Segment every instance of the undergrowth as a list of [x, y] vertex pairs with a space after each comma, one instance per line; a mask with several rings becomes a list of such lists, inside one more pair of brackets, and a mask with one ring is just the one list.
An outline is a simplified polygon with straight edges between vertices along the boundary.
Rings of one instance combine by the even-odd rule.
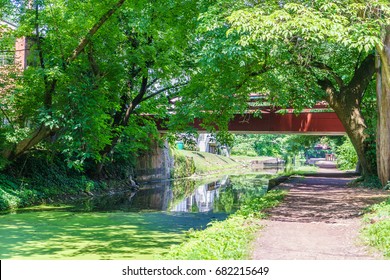
[[231, 215], [224, 221], [217, 221], [211, 222], [205, 230], [192, 230], [188, 232], [187, 240], [183, 243], [179, 245], [173, 246], [168, 254], [163, 256], [164, 259], [191, 260], [231, 260], [248, 259], [250, 251], [249, 246], [254, 237], [255, 232], [260, 229], [259, 218], [266, 216], [262, 211], [268, 208], [276, 206], [284, 197], [287, 191], [273, 190], [263, 196], [251, 198], [244, 202], [240, 209], [236, 213]]
[[92, 191], [96, 188], [101, 186], [76, 171], [70, 171], [66, 168], [66, 164], [59, 159], [49, 159], [42, 157], [33, 157], [23, 159], [17, 164], [11, 166], [4, 172], [0, 174], [0, 211], [9, 210], [25, 207], [48, 202], [61, 197], [77, 195], [83, 193]]
[[389, 189], [390, 186], [388, 185], [384, 187], [382, 185], [378, 177], [376, 176], [361, 176], [347, 184], [353, 187], [361, 187], [377, 189]]
[[386, 258], [390, 259], [390, 198], [388, 200], [379, 204], [375, 204], [368, 209], [369, 213], [366, 214], [363, 219], [366, 225], [364, 227], [362, 231], [362, 236], [365, 242], [369, 245], [378, 249]]

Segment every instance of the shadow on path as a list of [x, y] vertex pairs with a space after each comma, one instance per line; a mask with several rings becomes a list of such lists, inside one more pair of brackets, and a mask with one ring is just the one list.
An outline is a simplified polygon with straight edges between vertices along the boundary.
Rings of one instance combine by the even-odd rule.
[[382, 190], [348, 187], [347, 183], [356, 177], [352, 174], [338, 172], [334, 173], [326, 172], [304, 177], [294, 177], [277, 187], [281, 189], [288, 189], [289, 193], [281, 205], [268, 211], [270, 215], [269, 219], [264, 221], [266, 228], [260, 232], [254, 246], [253, 259], [260, 259], [375, 259], [379, 257], [369, 253], [365, 247], [359, 245], [358, 234], [362, 223], [358, 217], [363, 214], [363, 209], [370, 205], [384, 200], [389, 197], [390, 193]]
[[363, 209], [370, 205], [384, 200], [390, 193], [381, 190], [351, 187], [346, 186], [348, 182], [356, 178], [346, 173], [342, 178], [341, 174], [337, 174], [338, 178], [334, 178], [336, 174], [330, 174], [319, 175], [302, 178], [293, 178], [277, 187], [281, 189], [288, 189], [289, 193], [283, 203], [278, 207], [272, 209], [268, 212], [271, 215], [270, 220], [295, 222], [322, 222], [333, 223], [340, 219], [348, 219], [360, 216]]

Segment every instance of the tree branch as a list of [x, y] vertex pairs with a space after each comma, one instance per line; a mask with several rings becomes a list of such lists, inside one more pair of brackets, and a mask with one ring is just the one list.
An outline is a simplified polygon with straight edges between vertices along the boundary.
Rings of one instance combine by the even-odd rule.
[[367, 87], [371, 81], [376, 71], [375, 66], [375, 55], [373, 54], [369, 54], [362, 62], [358, 68], [356, 69], [352, 78], [347, 87], [353, 91], [359, 96], [360, 101]]
[[334, 70], [329, 66], [321, 62], [313, 62], [310, 66], [323, 70], [325, 70], [331, 74], [331, 75], [335, 80], [339, 87], [340, 88], [344, 87], [345, 86], [344, 82], [340, 76], [336, 74]]
[[122, 125], [127, 126], [130, 116], [134, 110], [136, 106], [140, 104], [145, 95], [147, 90], [148, 78], [147, 76], [143, 76], [140, 90], [137, 96], [133, 99], [131, 103], [128, 107], [123, 118]]
[[186, 83], [182, 83], [178, 84], [168, 87], [161, 89], [145, 97], [141, 100], [141, 102], [145, 101], [162, 93], [171, 89], [179, 88], [180, 87], [188, 84], [188, 82], [184, 82]]
[[88, 60], [90, 64], [92, 72], [92, 75], [93, 73], [94, 77], [99, 78], [101, 73], [100, 72], [99, 66], [96, 61], [93, 55], [93, 50], [92, 45], [88, 50]]
[[154, 84], [158, 81], [159, 78], [157, 78], [153, 79], [147, 86], [147, 90], [148, 89]]
[[336, 93], [338, 93], [333, 84], [329, 79], [325, 78], [323, 79], [317, 79], [317, 83], [326, 93], [325, 98], [328, 103], [332, 106], [334, 103], [335, 96], [338, 94]]
[[123, 5], [126, 0], [119, 0], [116, 4], [101, 17], [98, 22], [94, 25], [80, 42], [78, 46], [75, 48], [72, 54], [67, 60], [67, 64], [69, 64], [77, 58], [83, 51], [87, 45], [88, 45], [92, 38], [106, 21]]

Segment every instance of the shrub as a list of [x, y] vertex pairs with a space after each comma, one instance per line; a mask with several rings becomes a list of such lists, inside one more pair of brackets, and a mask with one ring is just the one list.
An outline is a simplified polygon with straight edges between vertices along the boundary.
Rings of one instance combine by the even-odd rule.
[[354, 169], [355, 169], [358, 161], [358, 158], [355, 150], [349, 138], [346, 138], [343, 144], [340, 146], [336, 148], [336, 154], [338, 167], [343, 170]]
[[369, 213], [364, 216], [364, 220], [366, 224], [362, 231], [362, 236], [365, 241], [368, 245], [372, 246], [378, 249], [385, 257], [390, 258], [390, 198], [388, 200], [379, 204], [374, 205], [369, 208]]

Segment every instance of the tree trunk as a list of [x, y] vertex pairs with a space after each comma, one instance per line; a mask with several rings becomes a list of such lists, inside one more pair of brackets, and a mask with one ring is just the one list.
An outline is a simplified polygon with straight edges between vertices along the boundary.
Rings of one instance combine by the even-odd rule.
[[390, 26], [387, 26], [385, 30], [384, 47], [382, 48], [377, 47], [377, 52], [378, 54], [376, 62], [377, 72], [377, 90], [376, 88], [377, 96], [378, 115], [377, 126], [377, 160], [378, 176], [383, 186], [385, 186], [390, 180]]
[[340, 90], [336, 90], [329, 78], [319, 81], [319, 85], [324, 89], [327, 94], [327, 100], [329, 104], [338, 116], [344, 127], [356, 151], [360, 164], [363, 177], [364, 176], [375, 175], [376, 171], [368, 159], [367, 154], [367, 145], [366, 140], [368, 136], [365, 131], [367, 127], [363, 116], [360, 107], [363, 95], [375, 72], [375, 59], [374, 55], [368, 55], [361, 64], [355, 71], [354, 75], [348, 85], [342, 84]]
[[375, 173], [366, 155], [366, 147], [365, 140], [369, 137], [365, 132], [366, 127], [365, 122], [360, 110], [355, 106], [349, 106], [345, 104], [338, 104], [332, 107], [342, 123], [346, 131], [346, 132], [352, 143], [358, 156], [360, 168], [359, 169], [364, 177], [365, 176], [374, 175]]
[[3, 151], [2, 152], [2, 156], [9, 161], [12, 161], [37, 144], [54, 132], [55, 130], [49, 128], [49, 127], [42, 124], [42, 125], [33, 132], [30, 136], [26, 138], [14, 145], [11, 149], [7, 149]]

